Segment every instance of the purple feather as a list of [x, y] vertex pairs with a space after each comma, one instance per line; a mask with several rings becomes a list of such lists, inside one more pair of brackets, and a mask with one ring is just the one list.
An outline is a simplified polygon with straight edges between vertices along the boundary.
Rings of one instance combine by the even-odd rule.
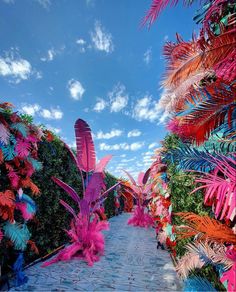
[[98, 199], [99, 196], [101, 192], [105, 187], [103, 174], [102, 173], [98, 173], [94, 172], [89, 182], [85, 192], [85, 200], [90, 203]]
[[106, 166], [111, 159], [112, 157], [112, 155], [108, 155], [104, 157], [103, 157], [96, 166], [95, 171], [96, 172], [103, 172]]
[[71, 206], [70, 206], [63, 200], [59, 199], [61, 200], [59, 201], [61, 205], [63, 205], [67, 211], [68, 211], [73, 215], [76, 220], [77, 218], [76, 214], [74, 210]]
[[143, 185], [145, 185], [147, 182], [148, 181], [151, 170], [151, 168], [149, 168], [145, 173], [142, 180]]
[[89, 206], [88, 202], [84, 199], [83, 198], [80, 202], [80, 212], [82, 216], [88, 216], [89, 214]]
[[74, 129], [75, 127], [75, 131], [77, 150], [77, 162], [79, 167], [85, 172], [87, 172], [94, 171], [96, 163], [96, 158], [94, 145], [91, 133], [91, 130], [89, 126], [86, 122], [81, 119], [78, 119], [75, 124]]
[[52, 177], [52, 180], [59, 186], [64, 189], [71, 198], [78, 204], [79, 204], [80, 200], [80, 198], [76, 191], [71, 187], [70, 186], [59, 179], [55, 177]]

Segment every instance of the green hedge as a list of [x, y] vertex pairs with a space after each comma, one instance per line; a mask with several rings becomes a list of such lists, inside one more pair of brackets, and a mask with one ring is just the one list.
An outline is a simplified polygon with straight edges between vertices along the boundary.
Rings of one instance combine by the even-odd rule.
[[[202, 190], [195, 192], [197, 193], [191, 194], [191, 193], [196, 187], [195, 179], [194, 174], [187, 172], [179, 171], [174, 163], [170, 159], [167, 163], [168, 167], [167, 171], [168, 181], [168, 186], [171, 194], [171, 198], [172, 206], [173, 213], [180, 212], [193, 212], [200, 215], [205, 215], [212, 216], [211, 207], [204, 206], [204, 195]], [[219, 281], [217, 273], [212, 266], [206, 266], [199, 270], [195, 270], [193, 274], [204, 277], [210, 281], [215, 287], [219, 291], [225, 291], [224, 287]], [[168, 150], [175, 149], [181, 142], [177, 135], [171, 134], [167, 135], [164, 141], [164, 147]], [[185, 247], [187, 243], [192, 241], [192, 237], [187, 239], [177, 240], [176, 251], [177, 257], [181, 257], [185, 253], [186, 249]], [[173, 225], [181, 225], [185, 223], [179, 217], [173, 215], [172, 219]]]
[[[68, 229], [71, 219], [71, 217], [65, 209], [59, 202], [59, 199], [62, 199], [69, 203], [73, 207], [77, 208], [73, 200], [59, 187], [50, 178], [54, 176], [62, 180], [73, 187], [80, 195], [82, 192], [81, 179], [76, 167], [63, 144], [57, 137], [55, 140], [49, 143], [45, 141], [40, 143], [38, 151], [39, 159], [43, 165], [43, 169], [35, 174], [32, 178], [33, 182], [38, 186], [41, 191], [41, 195], [33, 198], [35, 200], [37, 207], [37, 212], [35, 218], [27, 224], [32, 235], [31, 238], [36, 244], [39, 250], [39, 256], [28, 249], [25, 253], [26, 264], [38, 258], [44, 256], [54, 250], [68, 241], [68, 239], [63, 229]], [[5, 246], [6, 240], [4, 240], [0, 246], [0, 261], [2, 264], [3, 273], [9, 270], [15, 259], [14, 251], [10, 248], [6, 249]], [[114, 215], [114, 196], [112, 191], [105, 202], [105, 211], [108, 217], [108, 218]], [[105, 181], [108, 188], [117, 182], [116, 178], [108, 173], [107, 172]]]

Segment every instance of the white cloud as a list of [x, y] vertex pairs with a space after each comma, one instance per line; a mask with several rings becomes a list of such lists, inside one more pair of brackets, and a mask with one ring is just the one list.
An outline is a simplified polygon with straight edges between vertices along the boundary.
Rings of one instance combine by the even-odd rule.
[[142, 98], [136, 101], [136, 102], [133, 108], [132, 114], [133, 118], [134, 118], [139, 121], [147, 120], [151, 122], [153, 122], [159, 119], [160, 117], [161, 111], [160, 106], [158, 103], [158, 102], [152, 100], [152, 97], [148, 95], [147, 95]]
[[144, 54], [143, 60], [147, 66], [149, 64], [152, 58], [152, 49], [150, 48], [148, 49], [147, 50]]
[[37, 104], [23, 104], [21, 110], [25, 113], [32, 116], [35, 116], [36, 113], [39, 112], [39, 111], [41, 107]]
[[86, 51], [85, 44], [86, 46], [86, 41], [84, 39], [80, 38], [81, 39], [78, 39], [77, 38], [76, 43], [79, 47], [80, 52], [83, 53]]
[[72, 79], [68, 81], [68, 88], [70, 92], [72, 98], [76, 100], [80, 100], [82, 97], [85, 91], [85, 90], [81, 83], [77, 80]]
[[42, 57], [41, 60], [41, 61], [45, 62], [49, 62], [53, 60], [57, 53], [54, 48], [52, 48], [47, 51], [47, 55], [46, 57]]
[[142, 142], [136, 142], [131, 144], [130, 145], [130, 149], [131, 151], [135, 151], [141, 149], [143, 147], [144, 143]]
[[58, 108], [52, 108], [50, 109], [42, 109], [39, 114], [41, 116], [46, 119], [55, 119], [57, 120], [62, 118], [63, 116], [63, 112]]
[[96, 20], [94, 30], [91, 34], [91, 39], [95, 49], [102, 51], [104, 51], [107, 53], [111, 53], [114, 49], [114, 47], [112, 39], [112, 35], [108, 32], [105, 29], [98, 20], [97, 22]]
[[148, 149], [152, 149], [158, 146], [158, 143], [155, 142], [151, 143], [148, 147]]
[[119, 83], [118, 84], [114, 86], [112, 91], [108, 93], [108, 94], [110, 101], [111, 106], [110, 111], [113, 112], [118, 112], [120, 111], [127, 106], [129, 98], [127, 93], [124, 91], [126, 90], [125, 86]]
[[44, 9], [49, 10], [49, 9], [51, 5], [51, 0], [35, 0], [37, 3], [41, 5]]
[[93, 109], [94, 111], [99, 112], [103, 111], [107, 105], [107, 102], [103, 99], [101, 98], [97, 98], [97, 101]]
[[40, 105], [36, 104], [31, 104], [23, 103], [21, 106], [20, 111], [27, 114], [32, 116], [36, 116], [37, 115], [46, 119], [54, 120], [58, 120], [62, 118], [63, 117], [63, 113], [60, 109], [59, 107], [55, 108], [45, 109], [47, 108], [42, 108]]
[[85, 45], [86, 43], [86, 41], [82, 39], [78, 39], [77, 41], [76, 39], [76, 43], [79, 45]]
[[110, 145], [105, 143], [100, 143], [99, 146], [100, 150], [104, 150], [107, 151], [112, 150], [116, 151], [119, 150], [136, 151], [140, 149], [144, 146], [144, 142], [137, 142], [129, 144], [127, 143], [123, 143]]
[[20, 81], [29, 79], [33, 72], [30, 62], [24, 59], [19, 56], [18, 51], [16, 54], [12, 51], [11, 51], [6, 54], [6, 57], [0, 57], [0, 75], [6, 77], [8, 77], [12, 78], [15, 83], [19, 83]]
[[140, 130], [136, 129], [133, 130], [128, 132], [127, 136], [128, 138], [133, 137], [137, 137], [141, 135], [142, 133]]
[[112, 138], [121, 136], [123, 132], [121, 131], [123, 130], [116, 129], [112, 129], [111, 131], [107, 133], [102, 133], [104, 132], [100, 131], [95, 135], [96, 139], [110, 139]]

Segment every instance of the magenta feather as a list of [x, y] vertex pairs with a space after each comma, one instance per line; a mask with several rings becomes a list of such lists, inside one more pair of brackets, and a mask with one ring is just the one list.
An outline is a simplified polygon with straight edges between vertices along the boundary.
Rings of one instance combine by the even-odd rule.
[[144, 186], [147, 182], [148, 181], [151, 170], [151, 168], [149, 168], [145, 173], [143, 177], [142, 183], [143, 183]]
[[15, 147], [15, 149], [19, 157], [23, 158], [29, 156], [29, 153], [31, 149], [31, 146], [29, 142], [25, 140], [21, 139], [17, 139], [17, 143]]
[[143, 185], [143, 180], [145, 173], [144, 172], [140, 172], [138, 176], [138, 185], [141, 186]]
[[64, 146], [68, 151], [70, 156], [76, 165], [78, 166], [77, 159], [75, 155], [72, 151], [70, 147], [64, 142], [63, 141]]
[[95, 171], [96, 172], [103, 172], [107, 164], [108, 164], [112, 157], [112, 155], [108, 155], [104, 157], [103, 157], [96, 166]]
[[96, 158], [94, 145], [91, 133], [91, 130], [89, 126], [86, 122], [81, 119], [78, 119], [75, 124], [74, 129], [75, 127], [75, 131], [77, 150], [77, 159], [78, 165], [81, 169], [82, 170], [86, 172], [94, 171], [96, 162]]
[[85, 192], [85, 196], [84, 199], [89, 203], [96, 201], [99, 197], [101, 193], [101, 192], [104, 188], [105, 190], [104, 177], [103, 173], [97, 173], [95, 172], [90, 179], [87, 187]]
[[86, 217], [79, 214], [77, 220], [72, 221], [71, 228], [67, 233], [71, 240], [72, 240], [72, 244], [68, 246], [58, 253], [55, 258], [49, 261], [44, 263], [43, 268], [59, 261], [66, 261], [75, 258], [84, 259], [88, 264], [88, 265], [92, 266], [94, 262], [98, 261], [100, 256], [104, 254], [104, 243], [105, 243], [103, 234], [100, 232], [103, 230], [108, 230], [109, 226], [108, 222], [104, 221], [99, 222], [96, 215], [90, 223]]
[[137, 185], [136, 182], [130, 173], [125, 170], [123, 170], [129, 178], [133, 185], [136, 186]]
[[154, 222], [152, 217], [147, 213], [145, 213], [145, 208], [140, 206], [137, 206], [134, 212], [132, 217], [128, 220], [128, 224], [130, 225], [142, 227], [149, 228], [147, 227], [153, 226]]
[[52, 180], [59, 186], [64, 189], [67, 193], [75, 202], [79, 204], [80, 200], [80, 198], [76, 191], [71, 187], [70, 186], [59, 179], [55, 177], [52, 177]]
[[75, 219], [77, 218], [76, 214], [73, 208], [63, 200], [61, 198], [59, 201], [61, 205], [63, 205], [64, 208], [73, 215]]
[[90, 211], [89, 208], [89, 203], [84, 199], [83, 198], [80, 202], [80, 212], [82, 216], [88, 216]]
[[27, 221], [33, 218], [34, 217], [34, 213], [29, 213], [27, 209], [27, 204], [22, 202], [17, 202], [16, 205], [16, 209], [17, 209], [21, 212], [22, 216], [24, 219], [25, 220]]

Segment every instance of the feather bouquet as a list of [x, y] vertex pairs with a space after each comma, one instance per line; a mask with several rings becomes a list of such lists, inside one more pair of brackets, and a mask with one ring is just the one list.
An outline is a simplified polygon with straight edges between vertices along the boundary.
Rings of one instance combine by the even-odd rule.
[[91, 133], [91, 130], [86, 122], [80, 119], [78, 119], [75, 124], [75, 132], [77, 149], [76, 156], [66, 144], [64, 145], [68, 150], [70, 155], [77, 166], [79, 172], [80, 172], [82, 181], [83, 193], [81, 197], [79, 195], [73, 188], [59, 179], [54, 177], [52, 179], [58, 186], [65, 190], [70, 197], [74, 200], [78, 207], [78, 211], [74, 209], [61, 199], [60, 202], [72, 216], [72, 219], [70, 229], [66, 231], [71, 243], [58, 253], [54, 258], [43, 264], [43, 267], [48, 266], [58, 261], [65, 261], [77, 258], [84, 259], [91, 267], [94, 262], [98, 261], [100, 256], [104, 254], [104, 237], [101, 231], [108, 230], [109, 225], [107, 221], [100, 221], [98, 216], [101, 212], [101, 207], [109, 192], [116, 188], [120, 184], [118, 183], [107, 190], [104, 181], [105, 175], [104, 170], [112, 156], [109, 155], [101, 159], [99, 163], [96, 166], [96, 158], [94, 145]]

